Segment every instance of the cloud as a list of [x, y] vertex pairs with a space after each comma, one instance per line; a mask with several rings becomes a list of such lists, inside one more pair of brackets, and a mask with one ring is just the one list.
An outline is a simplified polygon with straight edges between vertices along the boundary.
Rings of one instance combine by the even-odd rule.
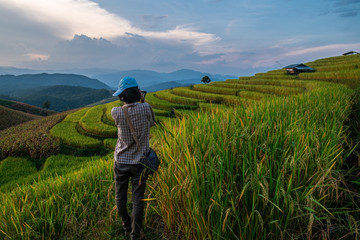
[[287, 57], [294, 56], [298, 56], [308, 54], [314, 54], [330, 52], [332, 53], [336, 52], [341, 53], [345, 51], [356, 49], [359, 49], [360, 47], [360, 43], [353, 43], [351, 44], [333, 44], [322, 46], [307, 48], [300, 49], [291, 51], [288, 52], [283, 54], [282, 56]]
[[347, 18], [350, 17], [355, 17], [359, 14], [357, 12], [353, 12], [352, 11], [348, 12], [345, 12], [339, 15], [341, 17]]
[[162, 21], [162, 20], [166, 18], [168, 16], [159, 16], [147, 15], [143, 15], [142, 18], [143, 22], [142, 27], [145, 29], [152, 29], [157, 28]]
[[[75, 35], [83, 34], [90, 37], [112, 39], [130, 33], [150, 38], [169, 40], [180, 42], [186, 41], [194, 45], [195, 50], [204, 51], [205, 47], [202, 45], [212, 43], [220, 39], [213, 34], [199, 32], [194, 29], [184, 26], [177, 26], [173, 29], [161, 32], [147, 31], [134, 26], [131, 22], [117, 15], [111, 13], [102, 8], [96, 3], [89, 0], [34, 0], [30, 1], [26, 0], [1, 0], [0, 6], [10, 9], [14, 9], [19, 12], [30, 21], [35, 21], [41, 26], [49, 29], [54, 34], [63, 39], [70, 39]], [[148, 27], [154, 27], [166, 16], [143, 16]]]
[[139, 35], [131, 34], [126, 34], [111, 41], [104, 38], [91, 38], [85, 35], [75, 35], [73, 39], [69, 40], [64, 40], [55, 45], [49, 55], [41, 54], [30, 54], [23, 58], [23, 66], [34, 68], [39, 68], [39, 60], [43, 60], [41, 63], [42, 68], [51, 69], [82, 68], [130, 69], [140, 68], [143, 69], [152, 69], [162, 71], [167, 71], [169, 67], [174, 70], [181, 68], [188, 67], [200, 60], [206, 58], [193, 51], [192, 45], [184, 43], [180, 45], [157, 39], [150, 39]]
[[333, 13], [338, 14], [339, 17], [346, 18], [354, 17], [358, 16], [358, 15], [360, 11], [360, 1], [358, 0], [336, 0], [333, 6], [335, 7], [335, 10], [332, 11]]
[[338, 7], [341, 6], [346, 6], [355, 4], [359, 4], [359, 0], [336, 0], [336, 3], [335, 1], [334, 6]]
[[36, 53], [29, 53], [25, 55], [28, 60], [31, 61], [45, 61], [49, 59], [50, 57], [51, 56], [47, 55]]

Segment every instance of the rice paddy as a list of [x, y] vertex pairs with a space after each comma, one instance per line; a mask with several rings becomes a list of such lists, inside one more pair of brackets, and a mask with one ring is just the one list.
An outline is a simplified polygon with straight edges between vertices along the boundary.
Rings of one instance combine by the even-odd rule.
[[[359, 57], [348, 56], [317, 60], [307, 65], [317, 68], [315, 73], [304, 73], [294, 76], [287, 75], [284, 68], [237, 79], [165, 90], [148, 94], [146, 100], [153, 108], [159, 123], [151, 132], [151, 144], [161, 157], [161, 166], [158, 172], [150, 179], [146, 202], [145, 232], [147, 239], [360, 239], [359, 182], [354, 179], [349, 186], [347, 178], [359, 169], [354, 166], [346, 172], [344, 166], [347, 158], [357, 143], [351, 143], [347, 122], [353, 107], [354, 86], [360, 87], [357, 65], [360, 61]], [[116, 215], [112, 167], [112, 156], [116, 141], [116, 128], [111, 117], [111, 108], [121, 104], [117, 102], [82, 109], [67, 115], [65, 119], [51, 127], [51, 136], [62, 144], [75, 149], [107, 149], [107, 156], [78, 157], [68, 154], [48, 156], [43, 166], [37, 169], [27, 156], [15, 159], [3, 157], [0, 167], [0, 180], [5, 179], [12, 182], [0, 196], [0, 239], [119, 239], [115, 229], [122, 227]], [[24, 178], [19, 178], [20, 185], [16, 186], [17, 171], [9, 171], [10, 177], [3, 177], [10, 167], [21, 162], [30, 164]]]

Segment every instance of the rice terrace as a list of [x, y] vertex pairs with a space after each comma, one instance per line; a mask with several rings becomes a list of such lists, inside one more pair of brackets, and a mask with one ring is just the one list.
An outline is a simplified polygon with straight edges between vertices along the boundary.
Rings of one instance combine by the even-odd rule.
[[[157, 151], [161, 159], [160, 170], [149, 179], [146, 195], [145, 222], [144, 234], [150, 239], [360, 239], [360, 54], [319, 59], [305, 64], [316, 71], [289, 75], [285, 69], [277, 69], [247, 77], [181, 87], [148, 93], [146, 100], [153, 108], [156, 116], [157, 124], [151, 131], [150, 145]], [[0, 239], [124, 239], [118, 233], [120, 222], [114, 202], [113, 153], [116, 142], [117, 132], [110, 110], [121, 103], [116, 101], [69, 111], [37, 119], [0, 131]]]

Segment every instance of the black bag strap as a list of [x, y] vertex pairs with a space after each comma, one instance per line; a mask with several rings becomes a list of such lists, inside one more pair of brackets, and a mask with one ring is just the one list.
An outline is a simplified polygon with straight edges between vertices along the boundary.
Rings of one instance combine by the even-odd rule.
[[126, 121], [130, 129], [131, 134], [137, 146], [138, 151], [140, 151], [140, 144], [138, 138], [137, 138], [135, 130], [128, 112], [128, 106], [125, 105], [123, 106], [122, 107], [125, 117]]

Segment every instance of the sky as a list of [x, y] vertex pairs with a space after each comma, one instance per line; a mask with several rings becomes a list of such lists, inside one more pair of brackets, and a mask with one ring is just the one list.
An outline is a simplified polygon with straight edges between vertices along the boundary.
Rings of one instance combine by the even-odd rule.
[[8, 66], [22, 68], [55, 70], [68, 69], [103, 69], [126, 70], [139, 69], [169, 72], [181, 69], [191, 69], [204, 72], [245, 76], [261, 71], [281, 68], [289, 64], [309, 62], [316, 59], [340, 55], [349, 51], [360, 51], [360, 0], [205, 0], [50, 0], [0, 0], [0, 66]]

